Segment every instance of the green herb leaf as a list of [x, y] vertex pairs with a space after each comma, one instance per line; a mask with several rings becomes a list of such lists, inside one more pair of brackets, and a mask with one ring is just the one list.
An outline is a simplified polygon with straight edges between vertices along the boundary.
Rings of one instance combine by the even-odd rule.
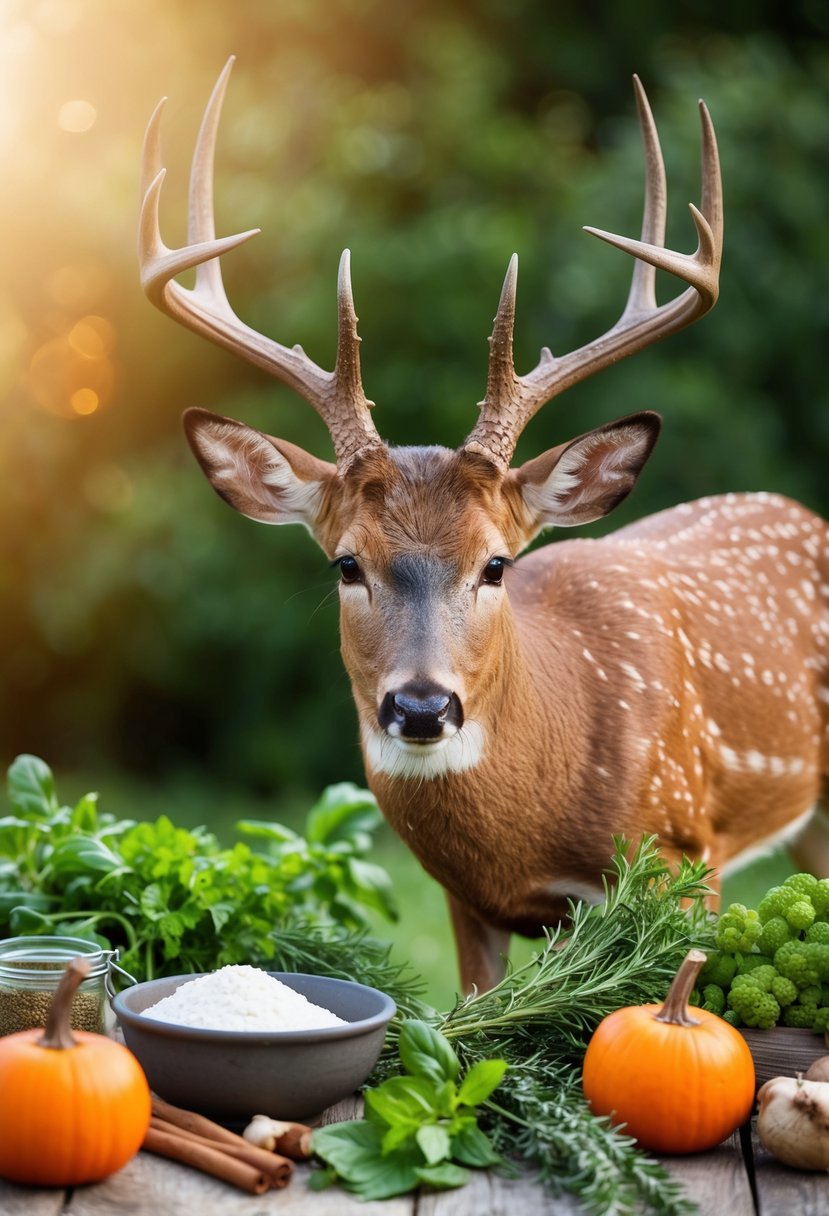
[[8, 771], [8, 790], [10, 805], [16, 810], [25, 815], [38, 815], [46, 818], [58, 809], [53, 773], [44, 761], [33, 755], [23, 754], [15, 758]]
[[313, 1132], [312, 1151], [334, 1169], [347, 1188], [367, 1200], [383, 1199], [410, 1191], [418, 1185], [417, 1167], [422, 1165], [422, 1155], [419, 1150], [402, 1148], [383, 1157], [381, 1150], [381, 1130], [375, 1125], [364, 1120], [326, 1126]]
[[374, 797], [368, 790], [361, 789], [352, 783], [340, 783], [326, 788], [317, 804], [309, 812], [306, 821], [306, 836], [309, 842], [331, 844], [337, 841], [352, 839], [357, 832], [371, 833], [382, 823], [382, 817]]
[[460, 1069], [458, 1057], [445, 1037], [426, 1023], [416, 1019], [410, 1019], [403, 1022], [400, 1032], [399, 1045], [400, 1058], [406, 1071], [415, 1076], [425, 1077], [439, 1082], [456, 1080]]
[[462, 1128], [459, 1132], [452, 1136], [451, 1143], [451, 1157], [464, 1165], [479, 1168], [486, 1168], [498, 1164], [501, 1160], [488, 1137], [476, 1124], [473, 1123]]
[[352, 889], [364, 905], [374, 908], [393, 922], [398, 919], [399, 914], [390, 875], [381, 867], [360, 858], [349, 858], [346, 862], [346, 870]]
[[414, 1172], [419, 1180], [436, 1189], [451, 1189], [465, 1185], [469, 1179], [469, 1174], [467, 1170], [457, 1165], [447, 1162], [438, 1165], [416, 1168]]
[[458, 1092], [458, 1099], [460, 1103], [471, 1106], [476, 1106], [488, 1098], [501, 1082], [507, 1069], [507, 1062], [502, 1059], [487, 1059], [479, 1061], [471, 1067], [464, 1077]]
[[292, 841], [299, 839], [295, 832], [280, 823], [248, 819], [236, 822], [236, 830], [246, 835], [270, 840], [281, 843]]
[[79, 871], [108, 872], [114, 870], [124, 869], [122, 859], [100, 839], [90, 836], [73, 833], [60, 842], [55, 848], [50, 859], [49, 866], [51, 871], [58, 875], [75, 874]]
[[451, 1152], [451, 1143], [449, 1135], [445, 1128], [436, 1124], [423, 1124], [416, 1133], [416, 1141], [422, 1152], [429, 1166], [433, 1166], [449, 1157]]
[[337, 1175], [336, 1170], [331, 1167], [313, 1169], [307, 1179], [307, 1184], [310, 1191], [318, 1192], [328, 1188], [337, 1181]]
[[36, 935], [53, 932], [53, 925], [50, 919], [34, 908], [18, 905], [11, 910], [9, 917], [9, 925], [12, 935], [17, 936]]
[[427, 1078], [408, 1076], [391, 1077], [375, 1089], [368, 1089], [364, 1094], [365, 1105], [374, 1122], [384, 1122], [390, 1126], [400, 1122], [413, 1122], [419, 1125], [425, 1118], [433, 1116], [434, 1108], [435, 1090], [432, 1082]]

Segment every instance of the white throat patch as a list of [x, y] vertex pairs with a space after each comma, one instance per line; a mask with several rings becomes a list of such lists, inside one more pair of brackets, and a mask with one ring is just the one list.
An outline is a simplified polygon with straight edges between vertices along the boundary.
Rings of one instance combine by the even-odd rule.
[[361, 729], [362, 741], [367, 765], [376, 773], [384, 773], [393, 777], [427, 780], [470, 769], [478, 764], [483, 754], [485, 738], [483, 729], [479, 723], [468, 719], [458, 731], [433, 743], [415, 744], [393, 737], [379, 730], [363, 725]]

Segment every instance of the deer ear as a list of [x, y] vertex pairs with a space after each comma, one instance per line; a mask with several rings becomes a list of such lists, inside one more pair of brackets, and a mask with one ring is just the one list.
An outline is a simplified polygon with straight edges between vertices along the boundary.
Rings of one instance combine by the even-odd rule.
[[645, 411], [605, 425], [547, 452], [512, 471], [510, 475], [520, 490], [524, 506], [535, 523], [535, 530], [551, 525], [572, 526], [589, 523], [608, 514], [624, 499], [633, 487], [658, 437], [662, 419], [656, 413]]
[[269, 524], [303, 523], [313, 532], [319, 513], [324, 488], [336, 475], [336, 465], [318, 459], [293, 444], [266, 435], [250, 427], [202, 409], [193, 408], [186, 411], [183, 420], [186, 437], [201, 467], [217, 494], [243, 515]]

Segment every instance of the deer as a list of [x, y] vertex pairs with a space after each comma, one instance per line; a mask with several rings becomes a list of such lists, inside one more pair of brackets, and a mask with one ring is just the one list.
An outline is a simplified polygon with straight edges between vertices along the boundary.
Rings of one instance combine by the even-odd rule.
[[[388, 446], [377, 433], [363, 385], [348, 249], [338, 265], [338, 344], [333, 372], [250, 328], [234, 314], [223, 285], [219, 259], [260, 230], [217, 238], [213, 216], [213, 171], [218, 125], [232, 58], [218, 79], [201, 121], [191, 168], [187, 241], [180, 249], [165, 246], [160, 229], [162, 100], [150, 121], [143, 151], [139, 259], [144, 292], [168, 316], [289, 385], [319, 413], [330, 433], [335, 461], [198, 407], [182, 415], [187, 441], [216, 493], [245, 517], [269, 524], [303, 523], [339, 573], [341, 653], [353, 690], [366, 778], [387, 821], [446, 892], [463, 991], [486, 990], [501, 979], [512, 933], [533, 937], [567, 919], [573, 901], [601, 902], [614, 839], [654, 836], [669, 865], [691, 856], [710, 866], [714, 904], [722, 873], [785, 841], [798, 865], [829, 875], [829, 836], [821, 810], [829, 768], [829, 526], [810, 510], [775, 493], [726, 493], [671, 507], [598, 538], [555, 540], [518, 557], [542, 530], [585, 524], [608, 515], [630, 493], [656, 442], [662, 418], [645, 410], [602, 425], [514, 467], [518, 437], [538, 409], [570, 386], [698, 320], [717, 300], [723, 237], [722, 186], [716, 136], [707, 107], [700, 101], [702, 178], [699, 208], [689, 203], [698, 243], [692, 255], [665, 248], [666, 177], [657, 129], [643, 87], [633, 78], [645, 161], [645, 201], [640, 240], [586, 227], [587, 232], [634, 257], [629, 296], [619, 319], [606, 333], [557, 358], [545, 347], [532, 371], [518, 375], [512, 358], [518, 257], [509, 260], [491, 336], [486, 388], [477, 419], [461, 447]], [[683, 284], [680, 294], [658, 305], [654, 288], [657, 268]], [[183, 287], [176, 276], [195, 267], [195, 286]]]

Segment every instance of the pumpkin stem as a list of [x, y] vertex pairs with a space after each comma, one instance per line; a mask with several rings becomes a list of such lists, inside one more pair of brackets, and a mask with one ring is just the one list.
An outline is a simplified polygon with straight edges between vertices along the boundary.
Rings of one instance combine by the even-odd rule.
[[54, 995], [49, 1011], [43, 1035], [36, 1041], [39, 1046], [52, 1049], [65, 1049], [77, 1046], [77, 1041], [71, 1032], [71, 1008], [76, 990], [90, 972], [90, 964], [85, 958], [75, 958], [68, 963]]
[[653, 1016], [658, 1021], [684, 1026], [700, 1025], [700, 1021], [692, 1016], [689, 1010], [688, 1002], [698, 974], [708, 957], [701, 950], [693, 949], [688, 952], [671, 985], [664, 1003], [659, 1012]]

